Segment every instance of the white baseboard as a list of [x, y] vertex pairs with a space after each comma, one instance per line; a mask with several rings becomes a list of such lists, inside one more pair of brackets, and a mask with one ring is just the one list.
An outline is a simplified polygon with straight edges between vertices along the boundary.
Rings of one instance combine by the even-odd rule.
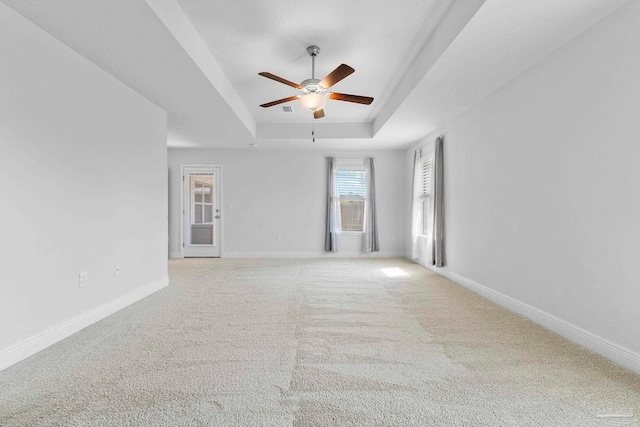
[[640, 375], [640, 354], [610, 341], [546, 312], [489, 288], [465, 277], [444, 269], [427, 267], [432, 271], [455, 282], [472, 291], [566, 338]]
[[169, 252], [169, 254], [168, 254], [170, 259], [181, 259], [182, 257], [182, 255], [180, 251], [176, 251], [178, 252]]
[[374, 252], [367, 254], [357, 251], [348, 251], [346, 252], [331, 253], [329, 252], [224, 252], [222, 255], [223, 258], [387, 258], [404, 257], [404, 251], [394, 251]]
[[72, 319], [67, 321], [39, 334], [25, 340], [7, 349], [0, 352], [0, 371], [5, 369], [60, 341], [126, 307], [144, 298], [165, 287], [169, 284], [169, 279], [166, 277], [123, 296]]

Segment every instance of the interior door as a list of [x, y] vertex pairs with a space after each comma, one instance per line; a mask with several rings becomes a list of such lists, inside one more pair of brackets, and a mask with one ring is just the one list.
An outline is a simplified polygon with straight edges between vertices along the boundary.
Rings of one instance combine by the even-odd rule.
[[221, 168], [217, 166], [183, 166], [183, 257], [220, 257], [221, 203]]

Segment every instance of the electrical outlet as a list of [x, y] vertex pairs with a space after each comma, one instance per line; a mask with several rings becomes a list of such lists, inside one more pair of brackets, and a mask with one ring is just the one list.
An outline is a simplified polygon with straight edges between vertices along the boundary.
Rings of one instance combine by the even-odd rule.
[[114, 276], [120, 276], [120, 274], [121, 274], [119, 265], [115, 265], [114, 268]]
[[276, 237], [276, 241], [279, 242], [283, 241], [282, 240], [282, 239], [281, 235], [277, 235]]
[[79, 287], [83, 287], [87, 285], [88, 283], [88, 273], [86, 272], [83, 272], [79, 273]]

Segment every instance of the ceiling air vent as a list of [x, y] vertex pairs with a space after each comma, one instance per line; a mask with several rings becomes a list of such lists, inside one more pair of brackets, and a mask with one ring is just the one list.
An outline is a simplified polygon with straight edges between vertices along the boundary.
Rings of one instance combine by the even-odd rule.
[[291, 113], [293, 111], [291, 106], [283, 106], [281, 107], [283, 112], [287, 113]]

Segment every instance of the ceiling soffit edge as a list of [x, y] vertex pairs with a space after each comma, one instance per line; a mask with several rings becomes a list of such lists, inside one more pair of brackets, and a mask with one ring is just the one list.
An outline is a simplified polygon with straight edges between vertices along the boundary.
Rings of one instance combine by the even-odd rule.
[[486, 0], [469, 0], [465, 1], [453, 1], [450, 6], [444, 13], [437, 26], [419, 51], [394, 88], [380, 111], [373, 120], [373, 135], [377, 134], [432, 67], [482, 6]]
[[256, 126], [256, 139], [302, 139], [315, 137], [319, 139], [370, 139], [373, 137], [372, 128], [372, 123], [364, 123], [360, 122], [352, 123], [326, 123], [311, 122], [307, 123], [258, 123]]
[[256, 123], [217, 61], [208, 48], [176, 0], [145, 0], [150, 7], [207, 78], [252, 135], [256, 137]]

